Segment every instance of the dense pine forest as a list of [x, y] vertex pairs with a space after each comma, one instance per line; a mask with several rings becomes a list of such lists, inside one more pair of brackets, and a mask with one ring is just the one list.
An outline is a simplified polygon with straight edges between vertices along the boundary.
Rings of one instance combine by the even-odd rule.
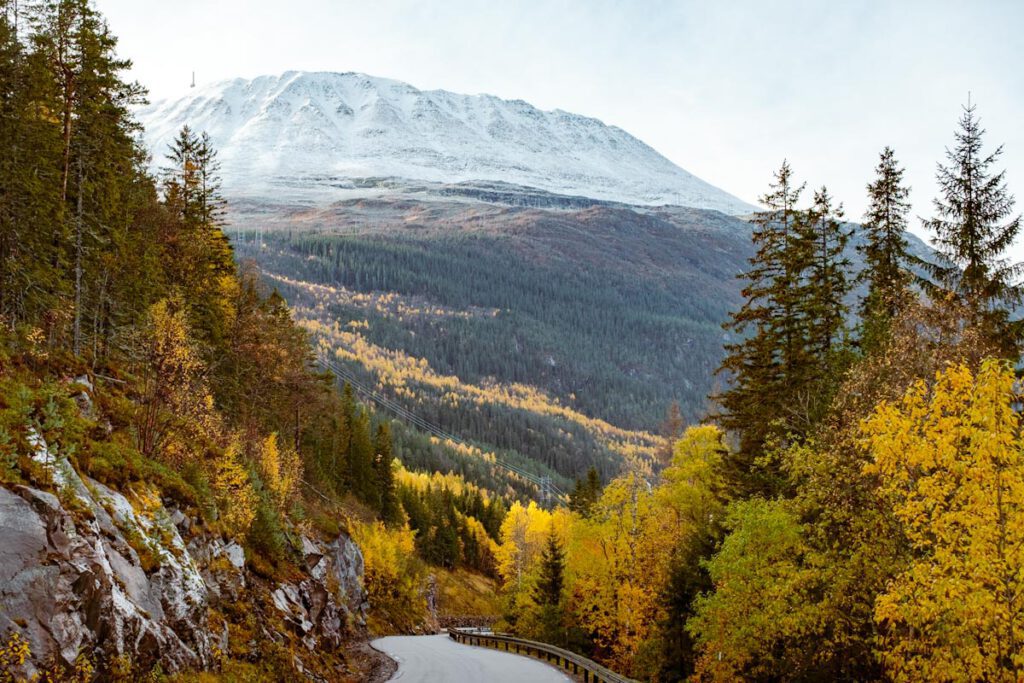
[[[614, 271], [597, 263], [590, 269], [565, 268], [558, 258], [522, 259], [512, 241], [489, 235], [397, 238], [266, 232], [262, 236], [270, 248], [258, 256], [268, 269], [308, 282], [339, 285], [357, 292], [378, 291], [421, 296], [439, 306], [476, 313], [446, 320], [447, 334], [430, 334], [416, 326], [431, 324], [427, 319], [404, 325], [373, 315], [371, 340], [387, 348], [401, 348], [417, 358], [428, 358], [438, 370], [475, 383], [486, 377], [537, 384], [563, 396], [575, 395], [575, 405], [586, 414], [603, 416], [616, 424], [635, 429], [654, 429], [673, 396], [667, 389], [684, 378], [705, 375], [713, 368], [699, 365], [719, 342], [716, 321], [725, 315], [729, 301], [688, 298], [685, 281], [667, 279], [659, 288], [650, 287], [624, 264]], [[672, 381], [654, 382], [631, 368], [657, 368]], [[702, 398], [684, 406], [688, 415], [697, 415], [704, 406]], [[366, 316], [363, 311], [336, 311], [340, 315]], [[680, 343], [691, 353], [679, 353]], [[669, 368], [661, 362], [672, 358]]]

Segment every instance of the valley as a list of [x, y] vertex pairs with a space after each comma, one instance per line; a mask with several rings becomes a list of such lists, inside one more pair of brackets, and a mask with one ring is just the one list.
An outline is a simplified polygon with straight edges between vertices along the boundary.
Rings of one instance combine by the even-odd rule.
[[267, 209], [238, 219], [248, 227], [234, 237], [239, 258], [256, 260], [266, 279], [288, 299], [301, 323], [358, 375], [427, 420], [487, 448], [515, 452], [563, 478], [581, 477], [591, 466], [610, 477], [626, 462], [650, 473], [659, 421], [675, 400], [691, 420], [703, 413], [723, 333], [719, 326], [736, 294], [733, 275], [748, 254], [742, 222], [711, 212], [677, 209], [645, 212], [600, 204], [577, 210], [541, 209], [441, 200], [427, 202], [396, 199], [355, 200], [323, 210], [267, 217]]
[[[892, 146], [881, 147], [872, 176], [861, 157], [842, 160], [867, 200], [864, 212], [847, 184], [812, 185], [785, 160], [765, 177], [757, 207], [693, 175], [629, 132], [590, 116], [485, 94], [461, 94], [355, 72], [293, 71], [163, 89], [180, 95], [150, 102], [94, 0], [0, 1], [0, 680], [147, 683], [524, 680], [679, 681], [1023, 681], [1024, 503], [1024, 422], [1019, 371], [1024, 343], [1024, 266], [1011, 258], [1021, 218], [970, 98], [937, 171], [931, 216], [920, 221], [932, 247], [911, 234], [910, 172]], [[767, 96], [745, 88], [740, 119], [721, 103], [714, 122], [687, 124], [703, 93], [672, 104], [669, 133], [639, 124], [658, 144], [741, 187], [763, 143], [738, 135], [736, 120], [760, 135], [770, 121], [745, 110]], [[583, 89], [615, 95], [604, 114], [649, 108], [671, 92], [670, 79], [626, 93], [614, 68]], [[173, 54], [193, 56], [192, 26], [173, 33]], [[291, 18], [341, 16], [337, 2], [305, 14]], [[478, 87], [447, 68], [438, 83]], [[567, 81], [537, 103], [560, 104]], [[839, 146], [815, 150], [834, 169]], [[218, 47], [235, 35], [215, 24]]]

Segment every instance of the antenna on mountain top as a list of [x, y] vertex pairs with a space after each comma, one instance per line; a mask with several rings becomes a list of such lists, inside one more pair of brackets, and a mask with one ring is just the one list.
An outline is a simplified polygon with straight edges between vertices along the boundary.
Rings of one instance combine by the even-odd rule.
[[191, 88], [194, 88], [196, 84], [195, 81], [195, 73], [193, 70], [192, 75]]

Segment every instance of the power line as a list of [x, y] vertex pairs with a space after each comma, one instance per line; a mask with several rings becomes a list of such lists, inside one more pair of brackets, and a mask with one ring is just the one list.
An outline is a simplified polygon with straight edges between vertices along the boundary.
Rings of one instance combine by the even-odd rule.
[[[451, 441], [460, 445], [471, 446], [465, 441], [420, 417], [416, 415], [404, 407], [368, 388], [364, 385], [349, 372], [328, 361], [322, 362], [337, 376], [350, 384], [363, 394], [385, 408], [393, 412], [411, 422], [415, 425], [439, 438]], [[514, 473], [538, 487], [544, 489], [544, 480], [512, 464], [502, 462], [495, 457], [495, 464], [504, 469]], [[552, 491], [558, 490], [552, 485]]]
[[[393, 400], [368, 387], [351, 372], [320, 353], [316, 358], [319, 363], [338, 378], [346, 382], [362, 394], [379, 405], [425, 431], [439, 438], [467, 447], [472, 447], [471, 444], [425, 419]], [[513, 464], [501, 461], [495, 454], [495, 465], [524, 479], [538, 488], [543, 502], [547, 504], [553, 498], [563, 498], [567, 495], [553, 483], [550, 476], [539, 477]]]

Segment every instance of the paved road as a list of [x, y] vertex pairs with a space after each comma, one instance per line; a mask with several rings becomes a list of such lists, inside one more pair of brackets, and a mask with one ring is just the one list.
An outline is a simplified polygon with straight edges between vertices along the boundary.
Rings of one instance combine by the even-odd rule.
[[374, 646], [386, 653], [398, 662], [399, 666], [391, 680], [403, 683], [472, 683], [478, 681], [485, 683], [565, 683], [571, 681], [556, 669], [545, 664], [527, 657], [484, 648], [459, 644], [453, 641], [446, 635], [430, 635], [426, 636], [390, 636], [373, 641]]

